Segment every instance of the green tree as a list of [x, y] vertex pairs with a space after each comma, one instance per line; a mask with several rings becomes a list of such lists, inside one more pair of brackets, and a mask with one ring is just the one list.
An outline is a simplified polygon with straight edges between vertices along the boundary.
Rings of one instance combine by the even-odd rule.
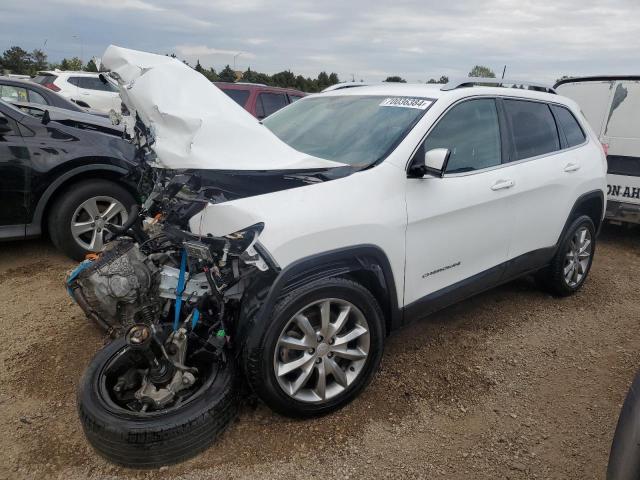
[[74, 57], [70, 59], [64, 58], [61, 62], [59, 67], [61, 70], [74, 71], [81, 71], [83, 67], [82, 61], [78, 57]]
[[30, 74], [33, 75], [37, 74], [38, 71], [45, 70], [48, 68], [47, 56], [42, 50], [38, 49], [34, 49], [30, 54], [31, 60], [31, 69]]
[[338, 76], [336, 73], [332, 72], [329, 76], [328, 78], [329, 82], [329, 85], [334, 85], [341, 82], [340, 81]]
[[320, 72], [317, 78], [317, 88], [319, 92], [325, 88], [326, 88], [331, 85], [330, 84], [329, 77], [325, 71], [321, 71], [323, 72]]
[[90, 59], [87, 63], [83, 69], [84, 71], [91, 72], [98, 72], [98, 69], [96, 64], [94, 60], [92, 59]]
[[234, 82], [236, 81], [236, 77], [235, 73], [228, 64], [226, 67], [220, 72], [219, 77], [220, 81], [225, 82]]
[[279, 72], [271, 76], [271, 83], [275, 86], [286, 88], [292, 88], [296, 86], [296, 76], [289, 70], [285, 71]]
[[199, 59], [197, 59], [197, 62], [195, 67], [194, 68], [196, 71], [202, 74], [203, 74], [205, 70], [202, 67], [199, 61]]
[[203, 74], [208, 80], [212, 82], [219, 81], [219, 76], [215, 69], [211, 67], [209, 70], [205, 70], [204, 69]]
[[433, 78], [431, 78], [426, 82], [429, 84], [445, 84], [449, 82], [449, 77], [443, 75], [437, 80]]
[[468, 75], [470, 77], [495, 78], [495, 73], [489, 68], [485, 66], [477, 65], [471, 69]]
[[399, 76], [388, 76], [384, 81], [384, 82], [401, 83], [407, 83], [405, 82], [407, 81]]
[[3, 68], [9, 70], [15, 74], [29, 74], [32, 64], [32, 60], [30, 54], [19, 46], [12, 46], [3, 53], [2, 60]]

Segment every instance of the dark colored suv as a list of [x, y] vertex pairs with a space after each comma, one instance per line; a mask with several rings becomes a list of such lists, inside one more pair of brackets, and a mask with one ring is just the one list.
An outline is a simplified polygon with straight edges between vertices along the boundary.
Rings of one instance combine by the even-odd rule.
[[295, 101], [307, 95], [303, 92], [293, 89], [266, 86], [262, 84], [244, 83], [236, 83], [214, 82], [214, 84], [246, 110], [260, 120], [264, 118]]
[[98, 118], [87, 114], [74, 113], [67, 119], [64, 115], [65, 110], [48, 107], [51, 111], [37, 117], [0, 100], [0, 240], [18, 239], [37, 236], [47, 230], [55, 246], [74, 259], [83, 259], [86, 253], [103, 250], [105, 223], [121, 225], [127, 220], [129, 210], [136, 201], [136, 187], [126, 179], [137, 165], [134, 146], [120, 138], [122, 132], [115, 128], [111, 129], [89, 120]]

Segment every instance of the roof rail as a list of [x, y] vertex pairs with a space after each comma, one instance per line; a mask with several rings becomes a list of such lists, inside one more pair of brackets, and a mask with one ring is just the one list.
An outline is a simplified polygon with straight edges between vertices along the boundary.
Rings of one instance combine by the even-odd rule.
[[555, 89], [551, 86], [539, 83], [519, 80], [476, 77], [464, 77], [449, 82], [440, 89], [443, 91], [449, 91], [460, 88], [482, 85], [489, 85], [501, 87], [505, 85], [523, 86], [530, 90], [540, 91], [554, 94], [556, 93]]
[[362, 82], [341, 82], [343, 83], [338, 83], [330, 86], [326, 88], [321, 91], [322, 93], [341, 89], [344, 89], [370, 85], [370, 84]]

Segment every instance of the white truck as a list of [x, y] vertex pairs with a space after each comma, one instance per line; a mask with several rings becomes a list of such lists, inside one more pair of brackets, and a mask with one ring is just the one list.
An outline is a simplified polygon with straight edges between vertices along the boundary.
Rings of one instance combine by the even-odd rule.
[[640, 76], [601, 76], [564, 79], [556, 83], [555, 88], [559, 94], [571, 98], [579, 104], [583, 113], [607, 151], [608, 172], [607, 179], [607, 192], [608, 196], [606, 218], [615, 222], [624, 222], [640, 224]]

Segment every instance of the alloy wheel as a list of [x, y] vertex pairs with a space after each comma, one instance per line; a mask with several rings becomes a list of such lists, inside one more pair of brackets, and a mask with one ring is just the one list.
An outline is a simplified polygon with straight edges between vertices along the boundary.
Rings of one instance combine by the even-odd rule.
[[588, 270], [592, 254], [592, 239], [590, 231], [587, 227], [580, 227], [574, 234], [569, 244], [568, 249], [565, 255], [565, 260], [563, 269], [563, 273], [565, 281], [569, 287], [574, 288], [581, 284]]
[[313, 302], [300, 310], [287, 322], [277, 341], [273, 362], [274, 372], [280, 386], [285, 393], [296, 400], [309, 403], [322, 403], [338, 395], [347, 389], [361, 374], [368, 358], [370, 345], [370, 336], [369, 325], [363, 313], [354, 304], [342, 299], [329, 298]]
[[125, 207], [121, 202], [114, 198], [109, 196], [96, 196], [88, 199], [78, 206], [72, 216], [70, 226], [72, 235], [77, 244], [82, 248], [89, 251], [98, 252], [102, 250], [104, 246], [104, 228], [107, 223], [122, 226], [127, 220], [128, 215]]

